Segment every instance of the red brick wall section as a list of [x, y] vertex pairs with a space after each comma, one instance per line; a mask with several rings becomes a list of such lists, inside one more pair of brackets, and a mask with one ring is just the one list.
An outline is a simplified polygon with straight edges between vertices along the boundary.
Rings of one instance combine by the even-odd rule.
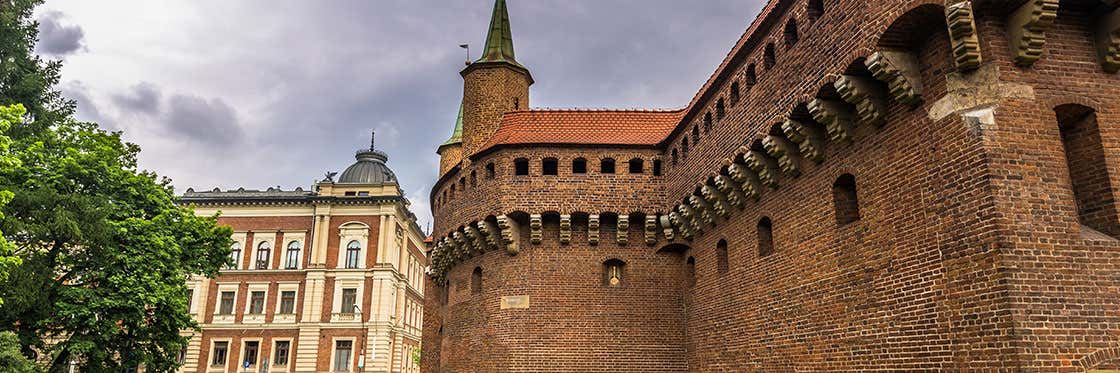
[[[645, 179], [596, 175], [598, 157], [614, 157], [624, 174], [625, 149], [536, 147], [504, 149], [475, 160], [480, 176], [489, 160], [497, 163], [497, 179], [442, 201], [447, 181], [433, 192], [436, 238], [464, 224], [498, 213], [668, 211], [738, 150], [792, 115], [812, 123], [800, 107], [816, 97], [838, 98], [831, 85], [839, 74], [864, 74], [861, 60], [886, 45], [915, 53], [920, 66], [924, 101], [914, 108], [890, 99], [883, 128], [861, 127], [853, 144], [829, 143], [822, 164], [803, 160], [799, 177], [779, 175], [779, 185], [692, 240], [646, 246], [635, 231], [628, 246], [617, 247], [605, 221], [602, 245], [587, 246], [585, 229], [574, 223], [572, 245], [559, 245], [556, 220], [545, 219], [543, 244], [531, 246], [524, 231], [518, 256], [493, 251], [452, 267], [446, 289], [427, 283], [422, 368], [429, 372], [494, 371], [788, 371], [941, 370], [1070, 371], [1113, 367], [1120, 342], [1120, 245], [1115, 232], [1120, 176], [1120, 76], [1103, 73], [1093, 43], [1092, 10], [1064, 1], [1054, 27], [1046, 33], [1045, 55], [1031, 67], [1015, 66], [1007, 38], [1007, 2], [977, 1], [977, 27], [985, 65], [964, 75], [956, 71], [940, 0], [826, 0], [824, 15], [810, 21], [804, 0], [798, 0], [759, 31], [777, 46], [775, 68], [762, 69], [762, 46], [728, 66], [740, 80], [747, 65], [759, 65], [758, 82], [707, 129], [701, 115], [666, 141], [666, 149], [628, 151], [665, 161], [665, 176]], [[860, 214], [856, 221], [837, 224], [833, 184], [843, 174], [854, 174]], [[1097, 122], [1067, 136], [1065, 148], [1056, 108], [1069, 103], [1094, 109]], [[613, 257], [626, 261], [624, 288], [603, 288], [601, 263]], [[756, 225], [763, 216], [772, 219], [774, 252], [759, 258]], [[712, 87], [717, 92], [696, 106], [714, 113], [717, 99], [729, 97], [730, 79]], [[530, 309], [499, 310], [501, 296], [529, 295]], [[576, 177], [564, 174], [575, 156], [587, 157], [592, 175]], [[936, 116], [958, 94], [989, 100], [957, 107], [960, 111]], [[800, 41], [787, 48], [781, 30], [790, 18], [798, 19]], [[539, 176], [542, 157], [560, 158], [560, 176]], [[689, 136], [690, 151], [674, 166], [667, 155], [681, 144], [681, 136]], [[513, 158], [530, 158], [530, 177], [512, 177]], [[484, 270], [481, 295], [470, 294], [469, 278], [476, 265]], [[1094, 210], [1086, 219], [1106, 234], [1088, 234], [1079, 219], [1078, 205]], [[717, 242], [727, 240], [728, 270], [719, 271]], [[1080, 196], [1072, 189], [1073, 179], [1092, 187]], [[699, 142], [692, 139], [692, 127], [699, 126]], [[695, 258], [694, 276], [686, 262]], [[1071, 154], [1082, 160], [1070, 167]], [[439, 299], [449, 290], [447, 305]]]

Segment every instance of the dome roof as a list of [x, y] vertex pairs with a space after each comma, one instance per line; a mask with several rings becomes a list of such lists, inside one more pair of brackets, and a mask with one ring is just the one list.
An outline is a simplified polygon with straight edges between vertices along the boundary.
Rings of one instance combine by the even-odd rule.
[[386, 164], [388, 157], [385, 153], [375, 150], [371, 140], [371, 148], [359, 150], [356, 154], [356, 162], [350, 166], [341, 174], [337, 183], [344, 184], [371, 184], [376, 185], [393, 184], [397, 184], [398, 180], [393, 172]]

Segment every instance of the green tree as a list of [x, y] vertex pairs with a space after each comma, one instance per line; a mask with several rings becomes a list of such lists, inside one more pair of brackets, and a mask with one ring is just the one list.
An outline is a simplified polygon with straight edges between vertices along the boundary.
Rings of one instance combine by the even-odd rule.
[[9, 332], [0, 332], [0, 371], [10, 373], [31, 373], [40, 372], [37, 366], [20, 352], [19, 338], [13, 333]]
[[[0, 169], [15, 168], [19, 163], [18, 159], [10, 154], [9, 148], [11, 141], [5, 134], [11, 128], [12, 124], [20, 122], [21, 118], [25, 111], [21, 104], [7, 107], [0, 107]], [[7, 277], [11, 269], [20, 264], [21, 260], [17, 257], [13, 255], [13, 248], [11, 244], [7, 242], [3, 235], [2, 231], [0, 231], [0, 281], [4, 281]], [[13, 193], [7, 190], [0, 189], [0, 208], [6, 205], [13, 197]], [[0, 218], [3, 218], [3, 211], [0, 209]], [[0, 298], [0, 305], [4, 304], [2, 298]]]
[[187, 344], [180, 332], [198, 327], [187, 312], [186, 280], [191, 276], [214, 276], [228, 260], [231, 230], [217, 225], [216, 217], [199, 217], [176, 202], [169, 180], [137, 167], [138, 146], [122, 141], [120, 133], [103, 131], [95, 124], [73, 120], [74, 104], [54, 89], [61, 65], [57, 61], [45, 62], [33, 53], [38, 25], [30, 17], [41, 0], [0, 0], [0, 105], [22, 104], [28, 112], [8, 130], [12, 163], [0, 168], [0, 190], [9, 191], [10, 202], [1, 209], [0, 228], [22, 263], [12, 269], [7, 279], [0, 283], [0, 330], [15, 331], [24, 355], [44, 358], [50, 371], [65, 371], [71, 359], [82, 364], [82, 371], [113, 371], [142, 364], [150, 371], [172, 371], [177, 365], [177, 355]]

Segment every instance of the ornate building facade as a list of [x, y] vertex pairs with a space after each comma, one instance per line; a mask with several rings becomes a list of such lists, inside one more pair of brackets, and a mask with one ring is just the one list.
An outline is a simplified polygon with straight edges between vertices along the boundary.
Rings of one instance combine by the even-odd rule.
[[530, 110], [531, 71], [516, 59], [505, 0], [497, 0], [483, 56], [463, 70], [464, 90], [461, 119], [452, 138], [439, 147], [441, 175], [430, 195], [435, 221], [423, 321], [423, 372], [728, 371], [804, 371], [927, 370], [1078, 371], [1120, 369], [1120, 189], [1120, 3], [1114, 0], [770, 0], [687, 107], [676, 111]]
[[214, 279], [198, 278], [188, 281], [191, 292], [190, 310], [202, 327], [201, 333], [192, 335], [181, 372], [418, 372], [413, 356], [420, 348], [426, 260], [422, 233], [392, 171], [385, 165], [389, 157], [371, 147], [357, 152], [356, 161], [334, 181], [332, 176], [314, 186], [314, 190], [240, 190], [198, 192], [188, 189], [181, 202], [193, 206], [199, 215], [221, 214], [219, 223], [233, 227], [232, 265]]

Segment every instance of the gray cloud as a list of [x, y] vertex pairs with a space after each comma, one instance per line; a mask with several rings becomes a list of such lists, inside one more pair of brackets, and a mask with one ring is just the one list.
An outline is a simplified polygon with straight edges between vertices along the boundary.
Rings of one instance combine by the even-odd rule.
[[100, 124], [107, 129], [112, 130], [116, 129], [111, 123], [107, 123], [104, 116], [91, 98], [89, 90], [83, 82], [75, 80], [76, 81], [70, 81], [62, 85], [60, 89], [63, 95], [68, 98], [74, 100], [77, 106], [76, 114], [77, 120], [96, 122]]
[[127, 92], [120, 94], [113, 95], [112, 98], [113, 103], [123, 110], [129, 112], [150, 115], [154, 115], [158, 114], [161, 108], [161, 93], [159, 87], [154, 84], [147, 82], [142, 82], [129, 88]]
[[201, 97], [177, 94], [168, 99], [168, 109], [164, 116], [162, 124], [171, 132], [214, 147], [222, 147], [237, 143], [243, 136], [236, 114], [232, 107], [226, 103], [222, 99], [214, 98], [208, 100]]
[[85, 48], [83, 39], [84, 35], [83, 29], [77, 25], [65, 25], [61, 22], [65, 16], [62, 12], [52, 11], [43, 13], [39, 20], [39, 42], [36, 46], [38, 53], [59, 57], [74, 53]]

